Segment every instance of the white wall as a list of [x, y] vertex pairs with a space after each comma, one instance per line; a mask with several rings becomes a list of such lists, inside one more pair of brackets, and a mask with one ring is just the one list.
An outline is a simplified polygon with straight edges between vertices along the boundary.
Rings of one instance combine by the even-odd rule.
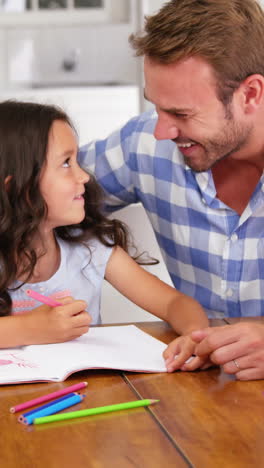
[[70, 87], [12, 90], [0, 91], [0, 100], [9, 99], [13, 99], [34, 101], [59, 105], [69, 114], [78, 132], [80, 144], [82, 144], [93, 139], [100, 139], [105, 137], [111, 132], [123, 124], [132, 117], [138, 114], [138, 88], [135, 86], [113, 86], [109, 87], [103, 86], [92, 86], [90, 87]]
[[164, 3], [167, 3], [168, 0], [147, 0], [147, 2], [146, 9], [148, 10], [148, 14], [150, 14], [154, 13], [159, 10]]
[[[128, 207], [117, 212], [112, 216], [120, 219], [128, 225], [132, 233], [139, 252], [146, 251], [151, 256], [161, 261], [158, 265], [148, 266], [144, 267], [146, 270], [155, 275], [167, 283], [172, 285], [170, 278], [163, 260], [151, 226], [143, 207], [139, 204]], [[103, 287], [102, 306], [102, 318], [105, 323], [111, 323], [141, 321], [158, 320], [157, 318], [138, 307], [127, 299], [119, 294], [109, 283], [105, 282]]]

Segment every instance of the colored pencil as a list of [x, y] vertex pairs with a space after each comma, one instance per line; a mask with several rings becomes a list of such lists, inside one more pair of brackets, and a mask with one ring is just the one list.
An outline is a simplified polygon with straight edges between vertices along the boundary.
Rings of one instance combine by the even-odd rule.
[[60, 302], [56, 301], [49, 297], [47, 297], [34, 291], [30, 289], [27, 289], [26, 292], [27, 295], [37, 300], [38, 301], [43, 303], [52, 307], [54, 307], [62, 305]]
[[45, 402], [67, 394], [81, 389], [86, 387], [89, 384], [86, 382], [80, 382], [82, 383], [75, 384], [71, 386], [63, 388], [63, 389], [47, 394], [26, 402], [22, 403], [10, 408], [10, 412], [13, 413], [20, 411]]
[[73, 392], [71, 393], [70, 393], [61, 397], [51, 401], [50, 402], [40, 406], [22, 414], [18, 417], [18, 421], [23, 423], [24, 421], [25, 423], [25, 418], [30, 415], [31, 415], [36, 412], [49, 407], [60, 402], [72, 397], [73, 396], [78, 393]]
[[64, 409], [68, 408], [76, 404], [81, 402], [84, 399], [85, 395], [80, 395], [76, 393], [71, 397], [59, 402], [52, 405], [46, 408], [36, 411], [24, 418], [23, 423], [27, 425], [29, 425], [33, 423], [36, 418], [48, 417], [49, 415], [53, 415]]
[[122, 410], [126, 409], [130, 409], [144, 406], [148, 406], [160, 400], [143, 399], [145, 400], [139, 400], [117, 404], [99, 407], [87, 409], [71, 412], [60, 414], [55, 414], [51, 416], [41, 417], [34, 419], [33, 424], [41, 424], [60, 421], [82, 417], [100, 414], [110, 412]]

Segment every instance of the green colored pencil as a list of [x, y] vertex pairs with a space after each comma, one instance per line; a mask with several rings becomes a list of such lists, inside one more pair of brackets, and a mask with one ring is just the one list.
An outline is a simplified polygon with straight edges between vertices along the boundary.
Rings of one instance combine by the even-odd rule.
[[122, 410], [126, 409], [130, 409], [145, 406], [147, 406], [159, 401], [160, 400], [146, 399], [142, 399], [144, 400], [139, 400], [117, 404], [99, 407], [70, 412], [51, 415], [52, 416], [47, 416], [34, 419], [33, 424], [41, 424], [60, 421], [82, 417], [88, 416], [110, 412]]

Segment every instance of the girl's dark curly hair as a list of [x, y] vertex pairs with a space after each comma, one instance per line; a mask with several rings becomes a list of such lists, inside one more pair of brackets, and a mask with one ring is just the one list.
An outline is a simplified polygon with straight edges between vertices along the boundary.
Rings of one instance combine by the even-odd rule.
[[[38, 231], [40, 222], [46, 217], [47, 207], [39, 188], [39, 182], [41, 170], [46, 158], [49, 133], [54, 120], [62, 120], [74, 128], [69, 118], [60, 108], [54, 106], [27, 102], [5, 101], [0, 103], [0, 231], [0, 317], [11, 313], [12, 303], [8, 289], [21, 273], [21, 266], [27, 263], [22, 272], [26, 277], [25, 283], [31, 277], [38, 259], [37, 255], [32, 245], [32, 240]], [[85, 219], [77, 225], [59, 227], [55, 229], [57, 236], [71, 243], [84, 242], [95, 235], [104, 245], [111, 246], [119, 245], [128, 251], [128, 233], [124, 224], [117, 220], [112, 220], [105, 217], [102, 210], [103, 194], [97, 183], [92, 176], [85, 186]]]

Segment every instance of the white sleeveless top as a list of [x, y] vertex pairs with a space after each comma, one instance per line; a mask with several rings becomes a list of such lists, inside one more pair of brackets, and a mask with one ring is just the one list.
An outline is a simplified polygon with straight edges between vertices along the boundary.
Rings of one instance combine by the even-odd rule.
[[[101, 320], [100, 311], [101, 291], [107, 263], [109, 259], [113, 249], [105, 246], [96, 239], [89, 240], [89, 248], [81, 244], [71, 244], [58, 238], [57, 239], [61, 254], [61, 260], [59, 268], [51, 278], [44, 282], [32, 283], [26, 283], [21, 288], [16, 291], [9, 291], [13, 303], [12, 314], [24, 313], [41, 305], [38, 301], [27, 296], [26, 290], [31, 289], [41, 294], [58, 300], [62, 297], [71, 296], [75, 299], [80, 299], [86, 301], [87, 305], [87, 310], [92, 318], [91, 324], [100, 324]], [[22, 283], [17, 280], [12, 287], [16, 287]]]

